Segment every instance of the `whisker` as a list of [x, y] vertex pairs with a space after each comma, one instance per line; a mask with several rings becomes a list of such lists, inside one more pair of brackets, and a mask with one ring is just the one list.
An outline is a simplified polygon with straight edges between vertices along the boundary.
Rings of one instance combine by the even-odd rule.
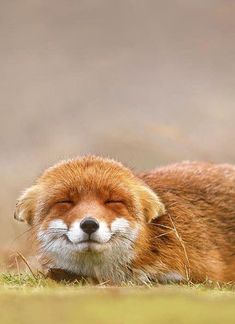
[[61, 228], [55, 228], [52, 227], [45, 229], [45, 231], [50, 230], [55, 230], [62, 231], [66, 231], [69, 229]]
[[54, 244], [57, 239], [52, 238], [50, 241], [44, 244], [43, 244], [42, 248], [47, 249], [47, 250], [51, 248]]
[[117, 237], [119, 237], [123, 238], [129, 241], [134, 244], [136, 243], [131, 239], [123, 234], [122, 234]]
[[11, 243], [11, 244], [15, 243], [15, 241], [19, 239], [23, 236], [30, 232], [31, 230], [31, 228], [24, 231], [24, 232], [20, 234], [15, 238], [13, 240]]
[[51, 231], [43, 231], [42, 233], [45, 235], [58, 234], [59, 235], [67, 233], [67, 231], [59, 231], [53, 230]]

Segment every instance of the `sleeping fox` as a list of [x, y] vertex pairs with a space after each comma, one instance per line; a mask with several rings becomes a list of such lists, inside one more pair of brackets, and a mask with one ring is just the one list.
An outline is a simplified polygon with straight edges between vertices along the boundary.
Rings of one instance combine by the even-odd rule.
[[47, 169], [30, 188], [24, 191], [17, 202], [15, 216], [17, 220], [27, 222], [32, 228], [32, 241], [36, 243], [41, 262], [48, 270], [51, 276], [59, 271], [69, 278], [92, 278], [97, 282], [108, 282], [113, 285], [119, 285], [131, 282], [138, 284], [160, 283], [188, 281], [199, 283], [208, 279], [223, 282], [235, 281], [235, 167], [227, 164], [216, 165], [211, 163], [185, 162], [160, 168], [147, 172], [136, 174], [120, 163], [113, 160], [94, 156], [88, 156], [61, 162]]

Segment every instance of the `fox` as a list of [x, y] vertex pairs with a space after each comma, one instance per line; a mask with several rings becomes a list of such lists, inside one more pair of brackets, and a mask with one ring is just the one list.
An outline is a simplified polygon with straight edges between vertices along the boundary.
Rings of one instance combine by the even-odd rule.
[[235, 282], [235, 167], [228, 164], [214, 164], [210, 162], [191, 162], [187, 161], [156, 168], [150, 171], [137, 172], [112, 159], [95, 156], [85, 156], [62, 161], [47, 169], [36, 179], [35, 183], [21, 194], [17, 202], [14, 216], [16, 220], [25, 222], [31, 227], [30, 238], [36, 247], [36, 253], [42, 266], [51, 278], [56, 280], [74, 278], [72, 279], [90, 278], [98, 283], [106, 282], [112, 285], [119, 285], [130, 283], [141, 285], [153, 283], [186, 282], [200, 283], [210, 280], [220, 282]]

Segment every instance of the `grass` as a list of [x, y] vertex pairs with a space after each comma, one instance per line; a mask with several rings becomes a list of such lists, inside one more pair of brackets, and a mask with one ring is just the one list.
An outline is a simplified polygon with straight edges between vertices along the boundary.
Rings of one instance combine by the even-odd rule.
[[233, 285], [218, 285], [210, 283], [203, 285], [187, 285], [183, 286], [171, 285], [151, 287], [126, 287], [120, 288], [100, 286], [94, 287], [87, 285], [62, 283], [58, 284], [39, 275], [35, 277], [29, 274], [16, 275], [3, 272], [0, 276], [0, 322], [4, 324], [16, 323], [20, 324], [55, 323], [71, 324], [88, 323], [110, 323], [114, 324], [125, 323], [214, 323], [234, 323], [235, 313], [235, 290]]

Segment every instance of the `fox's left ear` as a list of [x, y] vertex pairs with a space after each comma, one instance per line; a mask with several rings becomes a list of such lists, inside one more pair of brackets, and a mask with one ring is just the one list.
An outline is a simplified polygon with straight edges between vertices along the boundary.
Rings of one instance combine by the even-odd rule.
[[148, 187], [144, 185], [142, 185], [140, 191], [140, 197], [141, 203], [143, 210], [147, 223], [149, 223], [154, 219], [164, 214], [165, 212], [165, 208], [164, 204], [160, 201], [160, 199], [154, 191]]
[[26, 222], [30, 225], [32, 224], [35, 212], [36, 204], [36, 198], [38, 193], [38, 189], [36, 185], [33, 186], [25, 190], [22, 195], [21, 195], [17, 201], [14, 216], [15, 219], [19, 221]]

